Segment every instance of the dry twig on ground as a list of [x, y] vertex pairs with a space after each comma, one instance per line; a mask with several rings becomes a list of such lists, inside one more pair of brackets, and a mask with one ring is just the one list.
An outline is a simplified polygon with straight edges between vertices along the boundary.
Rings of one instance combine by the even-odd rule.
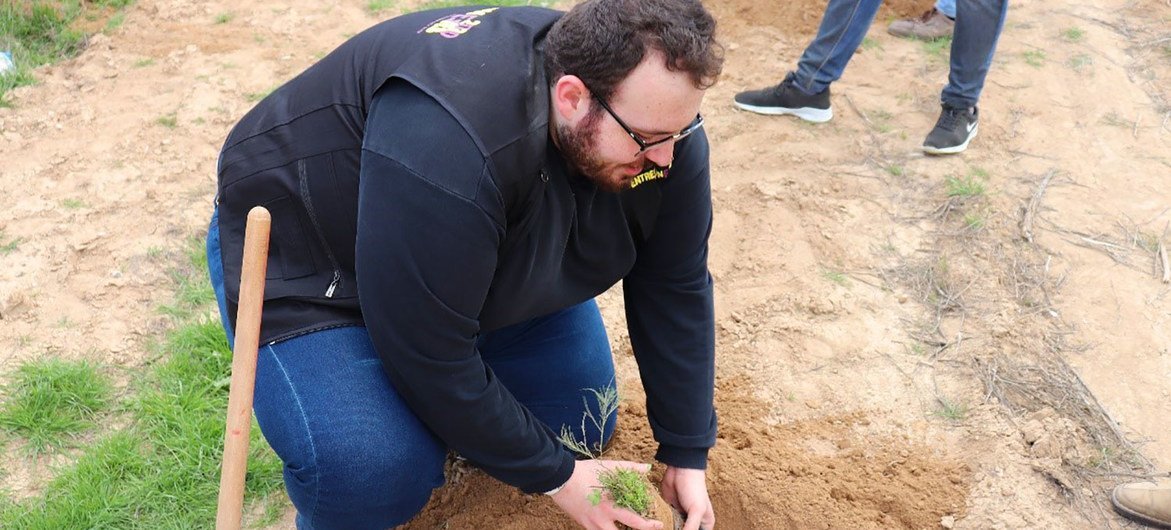
[[1034, 236], [1033, 229], [1034, 219], [1039, 208], [1041, 200], [1052, 178], [1057, 173], [1056, 169], [1051, 169], [1042, 179], [1037, 189], [1031, 197], [1029, 202], [1025, 208], [1021, 225], [1022, 237], [1031, 244], [1034, 240]]
[[1160, 266], [1162, 270], [1162, 283], [1171, 283], [1171, 263], [1169, 263], [1167, 251], [1164, 243], [1161, 239], [1158, 245], [1158, 257]]

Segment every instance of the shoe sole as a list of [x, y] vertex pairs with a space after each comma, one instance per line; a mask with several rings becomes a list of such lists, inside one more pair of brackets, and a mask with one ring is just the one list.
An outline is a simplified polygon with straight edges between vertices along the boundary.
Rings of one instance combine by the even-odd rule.
[[937, 147], [926, 145], [926, 144], [922, 146], [923, 151], [928, 154], [935, 155], [954, 154], [962, 152], [966, 150], [970, 142], [977, 136], [978, 130], [978, 124], [977, 124], [963, 143], [955, 146], [947, 147]]
[[832, 109], [821, 109], [809, 107], [795, 108], [771, 107], [765, 107], [746, 104], [738, 102], [733, 102], [736, 106], [744, 110], [760, 114], [769, 115], [792, 115], [809, 122], [818, 123], [822, 123], [830, 121], [833, 116]]
[[1171, 529], [1171, 523], [1150, 518], [1142, 514], [1129, 509], [1121, 505], [1118, 500], [1115, 492], [1111, 492], [1111, 497], [1112, 505], [1116, 512], [1126, 518], [1144, 525], [1159, 529]]
[[910, 32], [894, 31], [888, 28], [887, 33], [900, 38], [930, 42], [949, 37], [954, 37], [954, 32], [936, 36], [923, 35]]

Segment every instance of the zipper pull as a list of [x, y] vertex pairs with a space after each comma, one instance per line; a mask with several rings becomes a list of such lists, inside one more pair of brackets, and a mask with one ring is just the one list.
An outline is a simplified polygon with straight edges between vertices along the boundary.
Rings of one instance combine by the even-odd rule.
[[333, 278], [330, 284], [325, 293], [325, 298], [332, 298], [336, 288], [340, 285], [341, 277], [340, 271], [335, 270]]

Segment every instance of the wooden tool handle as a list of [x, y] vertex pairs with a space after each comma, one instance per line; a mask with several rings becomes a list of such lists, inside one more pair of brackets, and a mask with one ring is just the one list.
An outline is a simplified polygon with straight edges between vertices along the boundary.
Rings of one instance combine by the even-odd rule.
[[251, 419], [269, 243], [271, 220], [270, 212], [258, 205], [249, 212], [246, 226], [239, 303], [235, 331], [223, 459], [216, 522], [216, 530], [238, 530], [241, 526], [245, 477], [250, 435]]

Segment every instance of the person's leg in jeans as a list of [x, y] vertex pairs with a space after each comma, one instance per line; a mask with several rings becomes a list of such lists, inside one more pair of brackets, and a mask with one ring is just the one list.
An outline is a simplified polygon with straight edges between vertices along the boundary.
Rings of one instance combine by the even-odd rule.
[[841, 77], [848, 63], [863, 40], [881, 4], [881, 0], [829, 0], [816, 36], [803, 52], [794, 75], [794, 85], [807, 94], [816, 94], [822, 92], [833, 82]]
[[934, 7], [937, 11], [954, 20], [956, 17], [956, 0], [937, 0]]
[[976, 106], [993, 59], [997, 43], [1005, 22], [1008, 6], [1007, 0], [965, 0], [957, 4], [956, 26], [951, 49], [949, 83], [943, 90], [941, 99], [944, 105], [957, 108], [970, 108]]
[[819, 123], [829, 121], [833, 116], [830, 100], [829, 85], [841, 77], [847, 64], [864, 38], [881, 4], [881, 0], [829, 0], [816, 36], [803, 52], [795, 71], [788, 73], [779, 85], [738, 93], [734, 98], [735, 104], [742, 109], [762, 114], [775, 115], [792, 115], [811, 122]]
[[[617, 411], [611, 411], [610, 417], [601, 417], [594, 391], [600, 391], [615, 385], [614, 368], [610, 346], [600, 313], [595, 302], [591, 300], [548, 315], [486, 334], [479, 339], [478, 346], [484, 360], [510, 392], [538, 418], [557, 434], [561, 433], [563, 425], [569, 428], [575, 439], [593, 450], [602, 446], [613, 435]], [[591, 420], [585, 420], [586, 405], [593, 418], [605, 424], [605, 433], [598, 432]], [[585, 424], [584, 439], [582, 431], [583, 420]]]
[[923, 150], [929, 154], [952, 154], [964, 151], [978, 133], [979, 115], [977, 105], [1007, 13], [1007, 0], [966, 0], [957, 4], [956, 27], [951, 49], [949, 81], [941, 93], [942, 110], [935, 126], [924, 141]]
[[[258, 361], [254, 407], [263, 435], [284, 463], [285, 488], [298, 511], [297, 525], [300, 530], [387, 528], [410, 521], [427, 502], [433, 489], [442, 485], [446, 449], [405, 404], [388, 380], [365, 327], [344, 327], [315, 332], [261, 346]], [[591, 301], [481, 336], [478, 345], [481, 355], [517, 399], [557, 433], [563, 424], [579, 428], [588, 402], [595, 417], [599, 413], [587, 390], [603, 388], [613, 382], [613, 365], [608, 342], [596, 305]], [[208, 238], [209, 271], [223, 315], [225, 305], [222, 266], [217, 221], [214, 215]], [[615, 422], [611, 414], [604, 435], [587, 429], [585, 442], [595, 448], [611, 436]]]
[[349, 529], [383, 529], [402, 524], [414, 517], [429, 500], [432, 490], [442, 485], [447, 448], [415, 415], [390, 384], [365, 327], [340, 327], [311, 333], [260, 347], [254, 407], [263, 434], [283, 462], [286, 489], [298, 511], [297, 526], [300, 530]]
[[[384, 529], [406, 522], [422, 509], [434, 488], [442, 485], [446, 448], [420, 421], [391, 387], [365, 327], [344, 327], [315, 332], [259, 347], [254, 407], [263, 435], [283, 462], [286, 489], [297, 511], [298, 529]], [[227, 319], [217, 215], [213, 215], [208, 237], [208, 266], [229, 341], [233, 334]]]

